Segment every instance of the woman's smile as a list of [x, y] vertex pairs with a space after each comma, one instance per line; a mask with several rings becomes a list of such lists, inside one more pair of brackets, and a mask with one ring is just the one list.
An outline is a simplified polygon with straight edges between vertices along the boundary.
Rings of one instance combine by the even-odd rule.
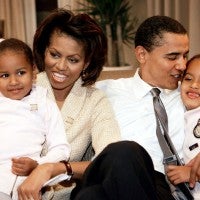
[[53, 72], [52, 75], [53, 79], [57, 82], [63, 82], [69, 77], [67, 75], [61, 74], [57, 72]]

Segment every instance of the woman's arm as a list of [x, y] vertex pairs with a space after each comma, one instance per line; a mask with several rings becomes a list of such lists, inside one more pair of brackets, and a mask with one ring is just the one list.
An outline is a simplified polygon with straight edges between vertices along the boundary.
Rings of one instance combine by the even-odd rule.
[[72, 178], [73, 179], [81, 179], [83, 175], [83, 174], [90, 163], [90, 161], [84, 161], [80, 162], [70, 162], [72, 169], [72, 170], [74, 174]]
[[50, 179], [50, 178], [55, 176], [61, 173], [64, 173], [66, 169], [65, 170], [65, 165], [62, 163], [47, 163], [39, 165], [38, 165], [25, 180], [18, 188], [18, 196], [19, 200], [24, 200], [33, 198], [35, 200], [40, 200], [41, 198], [41, 194], [40, 192], [42, 187], [44, 183]]
[[91, 121], [92, 144], [93, 147], [95, 152], [95, 157], [109, 144], [115, 142], [122, 140], [121, 139], [119, 126], [117, 120], [116, 122], [115, 114], [111, 105], [108, 98], [106, 96], [102, 91], [97, 90], [95, 94], [93, 95], [97, 98], [94, 98], [93, 102], [95, 105], [92, 112]]
[[[44, 183], [48, 181], [51, 178], [62, 173], [66, 173], [66, 168], [64, 164], [62, 163], [47, 163], [39, 165], [38, 165], [26, 179], [23, 183], [19, 186], [18, 191], [19, 200], [23, 200], [30, 199], [32, 196], [34, 200], [40, 200], [41, 198], [41, 194], [40, 192], [42, 188]], [[76, 179], [80, 179], [85, 170], [89, 164], [90, 162], [86, 161], [88, 162], [71, 162], [72, 172], [73, 170], [74, 175], [72, 178]]]

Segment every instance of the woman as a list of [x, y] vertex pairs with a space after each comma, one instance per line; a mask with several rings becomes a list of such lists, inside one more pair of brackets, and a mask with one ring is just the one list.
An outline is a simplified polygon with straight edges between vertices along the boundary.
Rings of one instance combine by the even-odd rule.
[[[90, 161], [82, 161], [84, 154], [91, 142], [96, 156], [110, 143], [116, 142], [120, 139], [119, 128], [108, 100], [102, 92], [92, 86], [98, 78], [104, 64], [106, 60], [107, 46], [106, 38], [102, 30], [97, 23], [86, 14], [81, 14], [75, 15], [69, 11], [63, 9], [59, 9], [48, 16], [41, 24], [36, 31], [34, 38], [33, 49], [34, 54], [39, 73], [37, 77], [37, 84], [46, 87], [49, 93], [49, 97], [55, 101], [60, 109], [64, 121], [67, 139], [71, 146], [70, 164], [73, 172], [72, 187], [68, 186], [69, 196], [74, 184], [74, 179], [81, 178]], [[30, 190], [39, 191], [43, 183], [50, 178], [50, 174], [45, 174], [42, 172], [43, 168], [45, 172], [54, 168], [55, 174], [66, 172], [66, 166], [62, 163], [58, 163], [50, 166], [46, 165], [40, 166], [42, 170], [38, 172], [36, 177], [34, 172], [19, 189], [19, 195], [21, 199], [24, 199], [34, 191], [27, 191], [27, 196], [24, 193], [26, 183], [31, 185]], [[34, 183], [30, 180], [34, 175]], [[60, 184], [59, 188], [63, 188]], [[36, 199], [34, 192], [34, 199]]]

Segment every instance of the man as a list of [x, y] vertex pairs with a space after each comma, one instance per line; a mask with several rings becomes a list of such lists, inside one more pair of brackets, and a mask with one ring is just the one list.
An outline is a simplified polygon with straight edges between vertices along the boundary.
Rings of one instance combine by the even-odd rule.
[[177, 21], [171, 18], [164, 16], [154, 16], [147, 19], [141, 24], [136, 33], [135, 40], [135, 54], [140, 66], [134, 76], [135, 77], [124, 79], [102, 81], [97, 84], [97, 87], [103, 89], [107, 94], [113, 106], [121, 131], [122, 139], [134, 141], [144, 147], [151, 157], [153, 161], [155, 172], [155, 180], [158, 199], [173, 199], [167, 183], [165, 179], [163, 161], [163, 153], [160, 147], [156, 134], [156, 120], [153, 105], [153, 99], [150, 90], [155, 87], [159, 88], [161, 92], [160, 97], [165, 107], [168, 117], [169, 135], [180, 156], [184, 137], [183, 122], [184, 124], [183, 116], [184, 108], [180, 98], [178, 84], [186, 67], [187, 55], [189, 51], [189, 41], [187, 33], [184, 27]]

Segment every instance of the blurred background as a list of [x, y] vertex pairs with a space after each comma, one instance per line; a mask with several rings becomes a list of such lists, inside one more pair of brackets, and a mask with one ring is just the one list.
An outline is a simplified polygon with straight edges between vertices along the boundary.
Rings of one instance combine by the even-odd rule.
[[[99, 22], [104, 30], [108, 38], [108, 43], [110, 44], [109, 51], [109, 57], [107, 66], [113, 66], [117, 67], [122, 66], [130, 66], [134, 68], [137, 67], [137, 63], [135, 59], [133, 51], [134, 33], [140, 23], [146, 18], [153, 15], [166, 15], [174, 18], [180, 21], [188, 31], [190, 38], [190, 50], [189, 57], [190, 57], [197, 53], [200, 53], [200, 0], [0, 0], [0, 37], [6, 38], [15, 37], [24, 41], [32, 47], [33, 36], [37, 26], [40, 24], [44, 17], [50, 13], [54, 9], [63, 7], [71, 10], [75, 12], [87, 12]], [[99, 16], [97, 6], [102, 9], [103, 13], [109, 18]]]

